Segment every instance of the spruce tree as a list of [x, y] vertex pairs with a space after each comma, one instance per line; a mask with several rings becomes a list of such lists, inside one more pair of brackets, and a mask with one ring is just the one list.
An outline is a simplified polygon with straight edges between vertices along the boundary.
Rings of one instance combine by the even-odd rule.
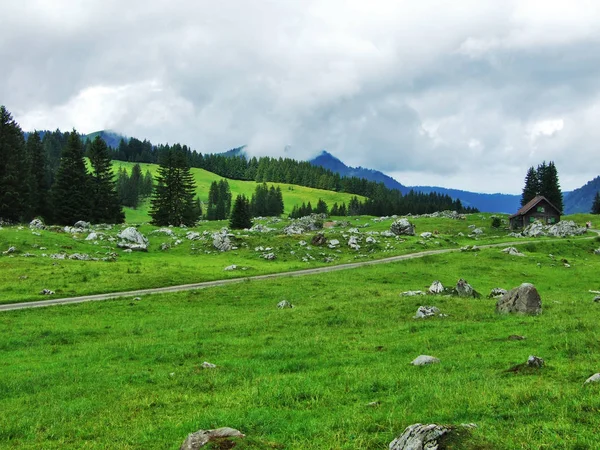
[[229, 225], [231, 229], [240, 229], [249, 228], [252, 226], [250, 206], [250, 203], [247, 198], [243, 195], [238, 195], [235, 200], [231, 214]]
[[91, 210], [90, 221], [97, 223], [123, 223], [125, 218], [118, 196], [110, 157], [110, 153], [106, 144], [100, 136], [96, 137], [89, 147], [89, 157], [92, 167], [92, 171], [90, 179], [90, 194]]
[[23, 134], [21, 129], [3, 104], [0, 108], [0, 219], [17, 222], [28, 219], [27, 212], [29, 186], [27, 185], [28, 177], [28, 164]]
[[36, 131], [28, 136], [26, 147], [28, 156], [30, 163], [31, 178], [30, 179], [30, 203], [32, 216], [39, 216], [48, 221], [50, 212], [49, 206], [50, 176], [44, 146], [40, 137], [39, 133]]
[[523, 189], [521, 200], [521, 206], [523, 206], [538, 195], [539, 191], [539, 185], [538, 174], [532, 165], [528, 170], [525, 180], [525, 185]]
[[564, 208], [563, 201], [563, 197], [559, 182], [557, 170], [553, 161], [551, 161], [546, 165], [544, 162], [541, 173], [538, 173], [538, 177], [540, 181], [540, 194], [547, 198], [549, 202], [553, 204], [559, 211], [562, 214]]
[[594, 198], [591, 210], [592, 215], [593, 214], [600, 214], [600, 191], [597, 191]]
[[63, 151], [53, 187], [51, 192], [53, 207], [52, 222], [63, 225], [73, 225], [77, 220], [90, 220], [90, 204], [89, 177], [86, 170], [83, 152], [83, 145], [77, 132], [74, 128], [68, 135], [66, 146]]
[[193, 226], [198, 218], [198, 207], [197, 202], [194, 198], [195, 190], [195, 183], [189, 167], [187, 156], [179, 147], [175, 146], [161, 153], [159, 159], [160, 166], [158, 170], [157, 182], [151, 202], [151, 211], [152, 223], [159, 226], [176, 225]]

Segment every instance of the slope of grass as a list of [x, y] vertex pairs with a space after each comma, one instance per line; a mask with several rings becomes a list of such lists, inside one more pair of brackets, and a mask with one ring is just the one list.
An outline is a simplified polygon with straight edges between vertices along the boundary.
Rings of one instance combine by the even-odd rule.
[[[186, 293], [144, 297], [140, 301], [122, 300], [0, 313], [0, 447], [29, 449], [114, 448], [177, 449], [187, 434], [198, 429], [231, 425], [249, 436], [235, 448], [326, 449], [383, 449], [411, 423], [477, 423], [472, 440], [456, 449], [596, 449], [600, 386], [583, 384], [586, 378], [599, 371], [600, 333], [597, 325], [600, 313], [588, 289], [599, 290], [600, 257], [591, 253], [599, 242], [567, 239], [529, 245], [526, 258], [511, 258], [495, 249], [472, 253], [456, 253], [386, 265], [295, 279], [261, 281]], [[536, 284], [545, 309], [539, 317], [499, 316], [494, 313], [495, 300], [445, 297], [399, 297], [401, 291], [426, 288], [435, 279], [451, 285], [463, 277], [485, 295], [494, 287], [512, 288], [525, 281]], [[515, 374], [506, 370], [525, 361], [532, 354], [546, 359], [546, 368]], [[419, 304], [436, 304], [446, 316], [421, 321], [412, 318]], [[439, 366], [413, 367], [409, 362], [422, 353], [441, 358]], [[276, 304], [285, 298], [296, 306], [290, 310], [277, 310]], [[204, 360], [218, 365], [214, 371], [200, 368]], [[521, 341], [507, 340], [512, 333], [527, 337]]]
[[[295, 205], [299, 205], [310, 202], [314, 208], [319, 199], [323, 199], [330, 207], [335, 203], [347, 203], [355, 195], [282, 183], [266, 183], [270, 186], [280, 187], [283, 195], [286, 215], [290, 213]], [[210, 186], [213, 181], [219, 181], [225, 178], [203, 169], [193, 168], [191, 169], [197, 188], [196, 193], [203, 202], [207, 203]], [[253, 181], [246, 181], [227, 179], [233, 196], [242, 194], [249, 198], [254, 194], [257, 183]], [[127, 223], [141, 223], [150, 221], [148, 214], [149, 202], [145, 202], [136, 210], [125, 208]], [[115, 173], [122, 167], [130, 172], [134, 164], [120, 161], [113, 161], [113, 166]], [[159, 166], [155, 164], [140, 164], [143, 174], [148, 170], [155, 176]], [[363, 201], [363, 196], [356, 196]]]

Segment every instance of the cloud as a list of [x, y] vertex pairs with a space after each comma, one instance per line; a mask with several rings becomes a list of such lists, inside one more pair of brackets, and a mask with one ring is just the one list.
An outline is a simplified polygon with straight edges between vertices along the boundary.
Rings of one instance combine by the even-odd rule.
[[534, 0], [487, 2], [464, 0], [456, 2], [418, 1], [307, 0], [303, 2], [176, 0], [170, 2], [133, 0], [128, 2], [90, 0], [85, 2], [31, 0], [1, 4], [0, 57], [3, 62], [0, 97], [24, 128], [73, 128], [88, 132], [108, 128], [155, 142], [184, 142], [203, 152], [219, 152], [247, 143], [251, 154], [283, 155], [306, 158], [325, 148], [349, 164], [375, 168], [399, 175], [402, 183], [441, 185], [487, 191], [519, 192], [528, 166], [555, 159], [564, 188], [575, 188], [597, 175], [585, 162], [595, 150], [600, 92], [600, 11], [592, 1], [549, 2]]

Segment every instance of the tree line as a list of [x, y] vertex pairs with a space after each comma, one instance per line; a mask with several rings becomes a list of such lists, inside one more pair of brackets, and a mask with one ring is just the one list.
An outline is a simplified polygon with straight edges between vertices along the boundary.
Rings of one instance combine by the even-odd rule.
[[560, 186], [557, 169], [553, 161], [547, 163], [544, 161], [535, 168], [533, 166], [528, 169], [525, 179], [525, 184], [522, 192], [521, 201], [521, 206], [525, 205], [534, 198], [539, 195], [543, 196], [562, 213], [564, 209], [563, 198], [562, 192]]

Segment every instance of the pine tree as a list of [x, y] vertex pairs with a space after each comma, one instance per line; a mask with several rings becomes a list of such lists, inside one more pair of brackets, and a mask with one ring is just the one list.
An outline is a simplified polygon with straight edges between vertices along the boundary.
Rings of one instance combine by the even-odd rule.
[[229, 225], [231, 229], [239, 229], [250, 228], [252, 225], [250, 207], [250, 203], [247, 198], [243, 195], [238, 195], [235, 200], [231, 214]]
[[40, 216], [48, 220], [50, 212], [49, 205], [50, 177], [45, 152], [45, 148], [37, 131], [29, 135], [26, 146], [30, 165], [31, 176], [30, 181], [31, 185], [30, 190], [30, 203], [32, 216]]
[[528, 171], [525, 180], [525, 185], [523, 189], [521, 200], [521, 206], [523, 206], [538, 195], [539, 191], [539, 185], [538, 174], [532, 165]]
[[90, 181], [90, 192], [91, 210], [90, 221], [97, 223], [123, 223], [125, 218], [122, 208], [120, 204], [113, 173], [109, 150], [105, 142], [100, 136], [96, 137], [89, 147], [89, 157], [92, 167], [92, 171]]
[[591, 210], [592, 215], [593, 214], [600, 214], [600, 191], [598, 191], [595, 196], [593, 202]]
[[53, 187], [51, 192], [53, 205], [54, 206], [52, 222], [63, 225], [71, 225], [80, 220], [89, 220], [90, 214], [90, 203], [89, 178], [86, 169], [83, 152], [83, 145], [79, 136], [75, 129], [68, 135], [66, 146], [63, 151]]
[[562, 214], [564, 208], [563, 201], [563, 197], [559, 182], [557, 170], [553, 161], [551, 161], [546, 165], [544, 162], [541, 173], [538, 172], [538, 177], [540, 181], [540, 194], [547, 198], [549, 202], [553, 204], [560, 212]]
[[328, 207], [325, 201], [320, 198], [319, 198], [315, 211], [316, 213], [321, 214], [327, 214], [328, 212]]
[[27, 214], [28, 194], [29, 188], [27, 184], [28, 178], [28, 164], [26, 155], [24, 137], [21, 129], [4, 106], [0, 106], [0, 219], [17, 222], [28, 219]]
[[182, 150], [174, 147], [162, 152], [159, 159], [160, 166], [158, 170], [157, 182], [151, 202], [151, 211], [152, 223], [159, 226], [176, 225], [193, 226], [198, 218], [197, 202], [194, 198], [195, 190], [195, 183], [189, 167], [187, 156]]

